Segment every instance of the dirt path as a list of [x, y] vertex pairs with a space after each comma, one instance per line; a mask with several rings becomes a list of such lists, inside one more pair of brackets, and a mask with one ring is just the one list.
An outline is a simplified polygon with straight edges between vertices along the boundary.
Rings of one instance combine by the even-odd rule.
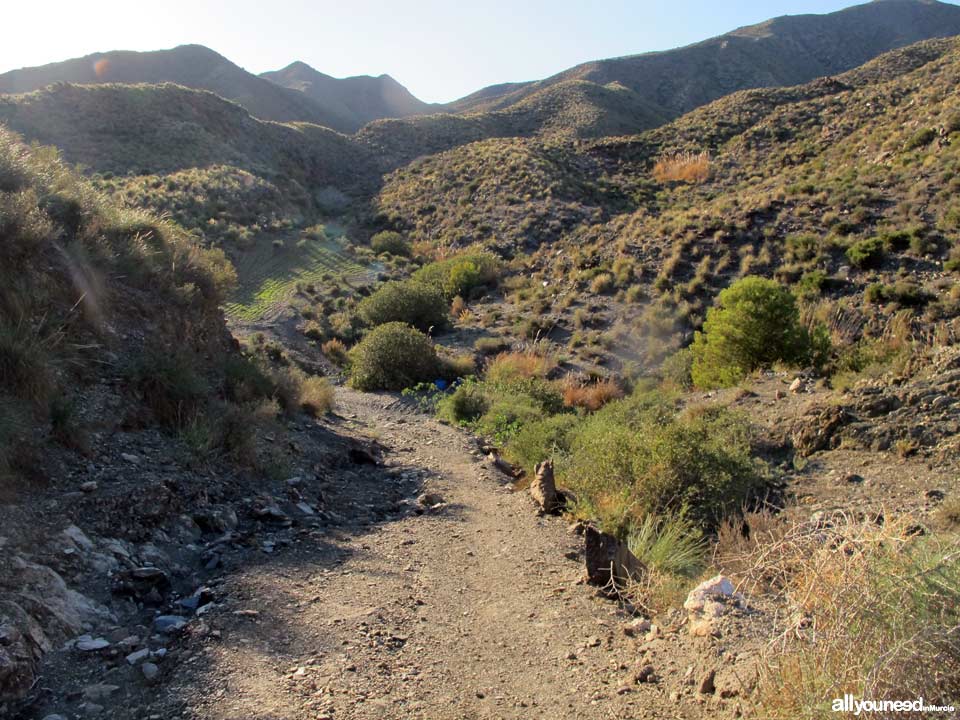
[[559, 518], [538, 519], [526, 493], [513, 493], [504, 477], [479, 456], [467, 437], [430, 419], [389, 408], [390, 399], [344, 391], [339, 396], [344, 430], [373, 437], [388, 448], [386, 469], [370, 468], [370, 473], [423, 480], [422, 490], [443, 497], [443, 507], [377, 524], [306, 537], [261, 564], [231, 575], [222, 589], [228, 606], [207, 622], [209, 633], [192, 641], [189, 657], [162, 691], [154, 707], [177, 707], [183, 717], [216, 719], [265, 718], [626, 718], [683, 716], [656, 686], [639, 686], [630, 682], [637, 662], [633, 642], [622, 633], [623, 613], [579, 582], [584, 572], [578, 554], [581, 542]]

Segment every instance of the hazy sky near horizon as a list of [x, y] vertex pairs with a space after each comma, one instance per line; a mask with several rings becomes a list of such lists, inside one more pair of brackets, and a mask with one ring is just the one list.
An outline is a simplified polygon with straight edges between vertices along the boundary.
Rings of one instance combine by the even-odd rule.
[[253, 73], [278, 69], [298, 59], [331, 76], [390, 74], [418, 97], [429, 102], [447, 102], [491, 84], [543, 78], [584, 61], [671, 48], [691, 43], [779, 15], [830, 12], [857, 3], [853, 0], [783, 0], [722, 2], [703, 0], [586, 2], [582, 0], [492, 0], [482, 3], [435, 0], [396, 3], [389, 0], [166, 0], [162, 2], [5, 0], [2, 20], [7, 29], [0, 50], [0, 72], [116, 49], [153, 50], [191, 43], [206, 45]]

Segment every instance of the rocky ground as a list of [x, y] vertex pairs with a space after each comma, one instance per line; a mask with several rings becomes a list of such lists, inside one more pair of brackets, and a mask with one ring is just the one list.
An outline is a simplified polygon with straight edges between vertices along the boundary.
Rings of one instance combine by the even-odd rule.
[[[116, 432], [87, 458], [61, 460], [61, 484], [43, 490], [43, 500], [2, 507], [0, 595], [0, 689], [29, 688], [25, 701], [0, 706], [0, 715], [21, 720], [92, 717], [224, 719], [259, 718], [598, 718], [733, 717], [743, 712], [777, 613], [762, 597], [738, 596], [730, 588], [660, 617], [647, 618], [584, 583], [584, 539], [560, 517], [537, 515], [533, 500], [482, 454], [474, 438], [424, 416], [391, 395], [363, 395], [341, 388], [336, 416], [290, 423], [287, 449], [298, 460], [283, 477], [242, 477], [214, 464], [186, 467], [162, 436], [148, 432]], [[956, 487], [956, 461], [946, 457], [956, 434], [956, 358], [951, 356], [912, 383], [875, 390], [864, 386], [839, 398], [812, 380], [771, 372], [749, 387], [694, 398], [734, 403], [771, 428], [790, 428], [790, 440], [806, 452], [781, 457], [795, 515], [808, 516], [837, 509], [915, 513], [921, 521]], [[901, 453], [871, 447], [877, 433], [855, 431], [865, 419], [917, 443]], [[789, 438], [770, 433], [772, 455]]]

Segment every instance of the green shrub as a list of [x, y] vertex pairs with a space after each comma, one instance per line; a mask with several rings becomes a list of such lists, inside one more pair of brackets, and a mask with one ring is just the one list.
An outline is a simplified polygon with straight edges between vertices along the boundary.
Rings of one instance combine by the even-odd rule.
[[813, 270], [804, 274], [796, 284], [796, 292], [798, 297], [802, 300], [807, 301], [811, 301], [821, 296], [823, 289], [828, 281], [828, 276], [823, 270]]
[[376, 254], [388, 253], [395, 256], [409, 257], [411, 253], [411, 247], [408, 241], [401, 235], [394, 231], [382, 231], [375, 234], [371, 239], [371, 248]]
[[920, 130], [910, 137], [905, 144], [905, 150], [911, 150], [927, 146], [937, 138], [937, 132], [931, 128], [925, 128]]
[[846, 252], [846, 256], [850, 263], [855, 266], [862, 269], [876, 267], [880, 266], [884, 260], [886, 243], [885, 239], [879, 236], [875, 236], [858, 241], [849, 247]]
[[561, 466], [561, 478], [578, 496], [579, 506], [609, 531], [622, 535], [644, 517], [684, 512], [691, 521], [706, 529], [712, 529], [729, 514], [738, 511], [763, 485], [763, 474], [751, 456], [751, 427], [745, 418], [718, 407], [695, 409], [678, 416], [669, 398], [654, 392], [640, 392], [622, 401], [610, 404], [586, 419], [574, 434], [568, 459]]
[[755, 369], [771, 365], [775, 362], [800, 363], [810, 360], [810, 334], [801, 326], [794, 296], [788, 289], [774, 281], [756, 277], [748, 277], [740, 280], [721, 292], [714, 307], [709, 309], [702, 331], [696, 333], [693, 345], [692, 379], [698, 387], [719, 387], [733, 385]]
[[499, 273], [499, 262], [496, 257], [488, 253], [471, 253], [428, 264], [413, 274], [413, 279], [440, 289], [449, 301], [458, 296], [469, 298], [474, 290], [481, 287], [494, 285]]
[[909, 307], [921, 306], [927, 303], [932, 298], [921, 287], [914, 283], [904, 281], [889, 285], [878, 283], [871, 284], [865, 291], [865, 302], [872, 304], [877, 304], [895, 302], [902, 306]]
[[37, 409], [42, 409], [47, 405], [56, 388], [56, 378], [51, 367], [51, 359], [37, 331], [23, 323], [11, 324], [0, 320], [0, 393], [8, 393], [33, 403]]
[[630, 527], [627, 533], [627, 540], [630, 551], [648, 568], [656, 572], [693, 578], [700, 574], [706, 566], [708, 547], [702, 530], [681, 511], [676, 514], [663, 516], [647, 515]]
[[557, 461], [568, 451], [570, 438], [579, 421], [578, 416], [572, 413], [564, 413], [525, 424], [510, 439], [504, 449], [504, 456], [508, 461], [524, 470], [527, 474], [533, 474], [536, 464], [549, 459]]
[[373, 294], [361, 301], [357, 309], [357, 314], [366, 325], [372, 327], [392, 322], [405, 323], [423, 331], [444, 327], [448, 320], [446, 299], [441, 291], [422, 282], [408, 281], [395, 281], [386, 283], [378, 288]]
[[821, 240], [818, 236], [810, 234], [802, 234], [800, 235], [792, 235], [787, 237], [785, 243], [788, 258], [794, 261], [809, 261], [814, 259], [817, 255], [821, 244]]
[[660, 374], [665, 383], [679, 390], [690, 390], [693, 386], [692, 372], [693, 360], [693, 353], [691, 348], [683, 348], [665, 358], [661, 366]]
[[428, 337], [419, 331], [401, 322], [390, 322], [375, 328], [365, 335], [363, 339], [350, 353], [351, 384], [359, 390], [401, 390], [435, 378], [439, 370], [439, 361], [433, 344]]
[[438, 404], [437, 413], [439, 417], [455, 424], [465, 424], [476, 422], [489, 408], [489, 403], [483, 391], [482, 385], [473, 381], [469, 381], [462, 384], [453, 392], [443, 398]]

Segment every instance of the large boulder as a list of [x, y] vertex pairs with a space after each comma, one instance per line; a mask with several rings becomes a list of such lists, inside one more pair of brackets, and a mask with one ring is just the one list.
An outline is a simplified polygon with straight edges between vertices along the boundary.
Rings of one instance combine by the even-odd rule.
[[646, 569], [642, 562], [632, 554], [626, 544], [610, 534], [604, 533], [589, 525], [585, 531], [585, 560], [589, 582], [613, 593], [631, 581], [639, 580], [645, 573]]
[[0, 602], [0, 703], [20, 698], [33, 685], [37, 664], [44, 654], [65, 641], [81, 633], [92, 624], [103, 621], [115, 621], [108, 611], [87, 597], [69, 588], [63, 578], [50, 567], [30, 562], [19, 556], [13, 556], [6, 565], [6, 571], [0, 579], [0, 590], [7, 598]]

